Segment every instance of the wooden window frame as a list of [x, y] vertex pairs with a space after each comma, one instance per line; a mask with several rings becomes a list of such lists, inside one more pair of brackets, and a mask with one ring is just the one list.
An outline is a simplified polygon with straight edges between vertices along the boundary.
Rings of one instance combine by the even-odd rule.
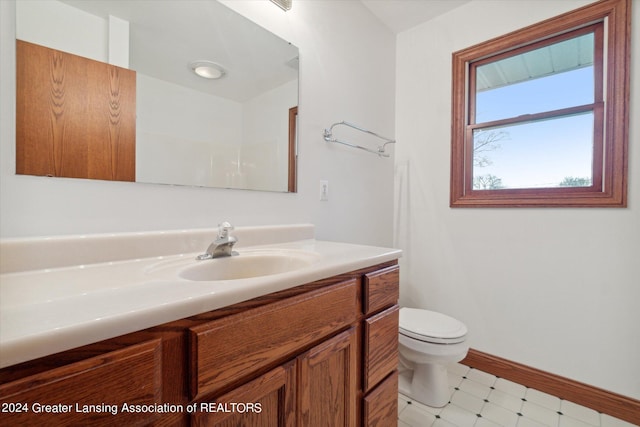
[[[450, 207], [627, 207], [627, 158], [629, 114], [630, 44], [631, 0], [604, 0], [457, 52], [453, 53], [452, 100], [452, 138]], [[595, 58], [595, 63], [604, 61], [604, 71], [594, 64], [597, 83], [599, 74], [605, 73], [604, 86], [604, 99], [599, 100], [597, 94], [600, 88], [596, 87], [596, 97], [593, 104], [572, 108], [566, 110], [594, 111], [594, 153], [593, 184], [589, 187], [535, 188], [488, 190], [474, 190], [472, 173], [473, 159], [473, 129], [475, 128], [472, 95], [475, 67], [486, 62], [490, 56], [491, 61], [516, 54], [532, 47], [557, 42], [572, 32], [589, 31], [605, 21], [605, 58]], [[544, 118], [547, 113], [531, 114], [522, 121]], [[489, 124], [494, 126], [510, 120], [500, 120]], [[596, 49], [596, 56], [603, 51]]]

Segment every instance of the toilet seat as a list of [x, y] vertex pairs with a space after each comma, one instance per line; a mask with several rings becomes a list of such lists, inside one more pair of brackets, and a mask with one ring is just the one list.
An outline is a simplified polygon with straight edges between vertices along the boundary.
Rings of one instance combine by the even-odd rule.
[[466, 326], [461, 322], [456, 319], [440, 313], [427, 310], [408, 308], [404, 307], [400, 309], [399, 330], [400, 334], [420, 341], [439, 344], [451, 344], [460, 343], [465, 340], [467, 332]]

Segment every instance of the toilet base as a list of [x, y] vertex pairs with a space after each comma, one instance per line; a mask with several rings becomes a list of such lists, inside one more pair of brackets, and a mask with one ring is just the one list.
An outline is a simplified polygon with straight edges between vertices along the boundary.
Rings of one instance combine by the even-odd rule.
[[399, 380], [399, 391], [406, 396], [425, 405], [432, 407], [444, 407], [450, 400], [450, 393], [448, 381], [447, 366], [440, 364], [420, 364], [415, 366], [415, 370], [406, 370], [401, 372]]

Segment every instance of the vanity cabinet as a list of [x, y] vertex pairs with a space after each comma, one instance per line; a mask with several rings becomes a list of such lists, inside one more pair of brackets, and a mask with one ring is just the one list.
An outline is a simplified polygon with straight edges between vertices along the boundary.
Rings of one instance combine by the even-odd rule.
[[[395, 424], [397, 416], [398, 265], [394, 261], [321, 280], [184, 319], [0, 370], [0, 404], [4, 405], [0, 420], [13, 424], [99, 425], [252, 426], [378, 426]], [[33, 409], [36, 404], [72, 405], [68, 413], [36, 413]], [[123, 412], [123, 405], [140, 405], [146, 412]], [[87, 404], [104, 405], [86, 414], [76, 410]], [[14, 411], [16, 404], [25, 404], [29, 412]], [[115, 405], [117, 414], [109, 412]]]

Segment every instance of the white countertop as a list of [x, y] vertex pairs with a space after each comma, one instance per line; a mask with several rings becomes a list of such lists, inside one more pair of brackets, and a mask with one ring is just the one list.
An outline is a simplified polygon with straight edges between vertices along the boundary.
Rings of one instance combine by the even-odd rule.
[[[402, 251], [395, 249], [316, 240], [308, 237], [314, 232], [311, 225], [311, 232], [303, 226], [303, 232], [292, 233], [289, 238], [307, 237], [300, 240], [284, 241], [281, 227], [278, 232], [280, 243], [264, 243], [265, 239], [255, 238], [246, 230], [237, 233], [250, 243], [263, 243], [249, 246], [237, 245], [238, 257], [264, 252], [301, 254], [309, 259], [308, 265], [292, 271], [244, 279], [208, 281], [192, 281], [179, 276], [186, 266], [213, 261], [195, 261], [195, 257], [204, 251], [179, 253], [77, 265], [56, 261], [56, 267], [25, 271], [25, 261], [19, 269], [5, 265], [4, 270], [21, 270], [0, 274], [0, 367], [7, 366], [212, 310], [285, 289], [399, 258]], [[119, 245], [110, 235], [110, 245], [117, 249]], [[13, 241], [3, 247], [3, 252], [13, 244], [22, 242]], [[211, 229], [201, 233], [209, 239]], [[31, 239], [30, 244], [37, 245], [37, 240]], [[70, 245], [67, 237], [64, 244]]]

